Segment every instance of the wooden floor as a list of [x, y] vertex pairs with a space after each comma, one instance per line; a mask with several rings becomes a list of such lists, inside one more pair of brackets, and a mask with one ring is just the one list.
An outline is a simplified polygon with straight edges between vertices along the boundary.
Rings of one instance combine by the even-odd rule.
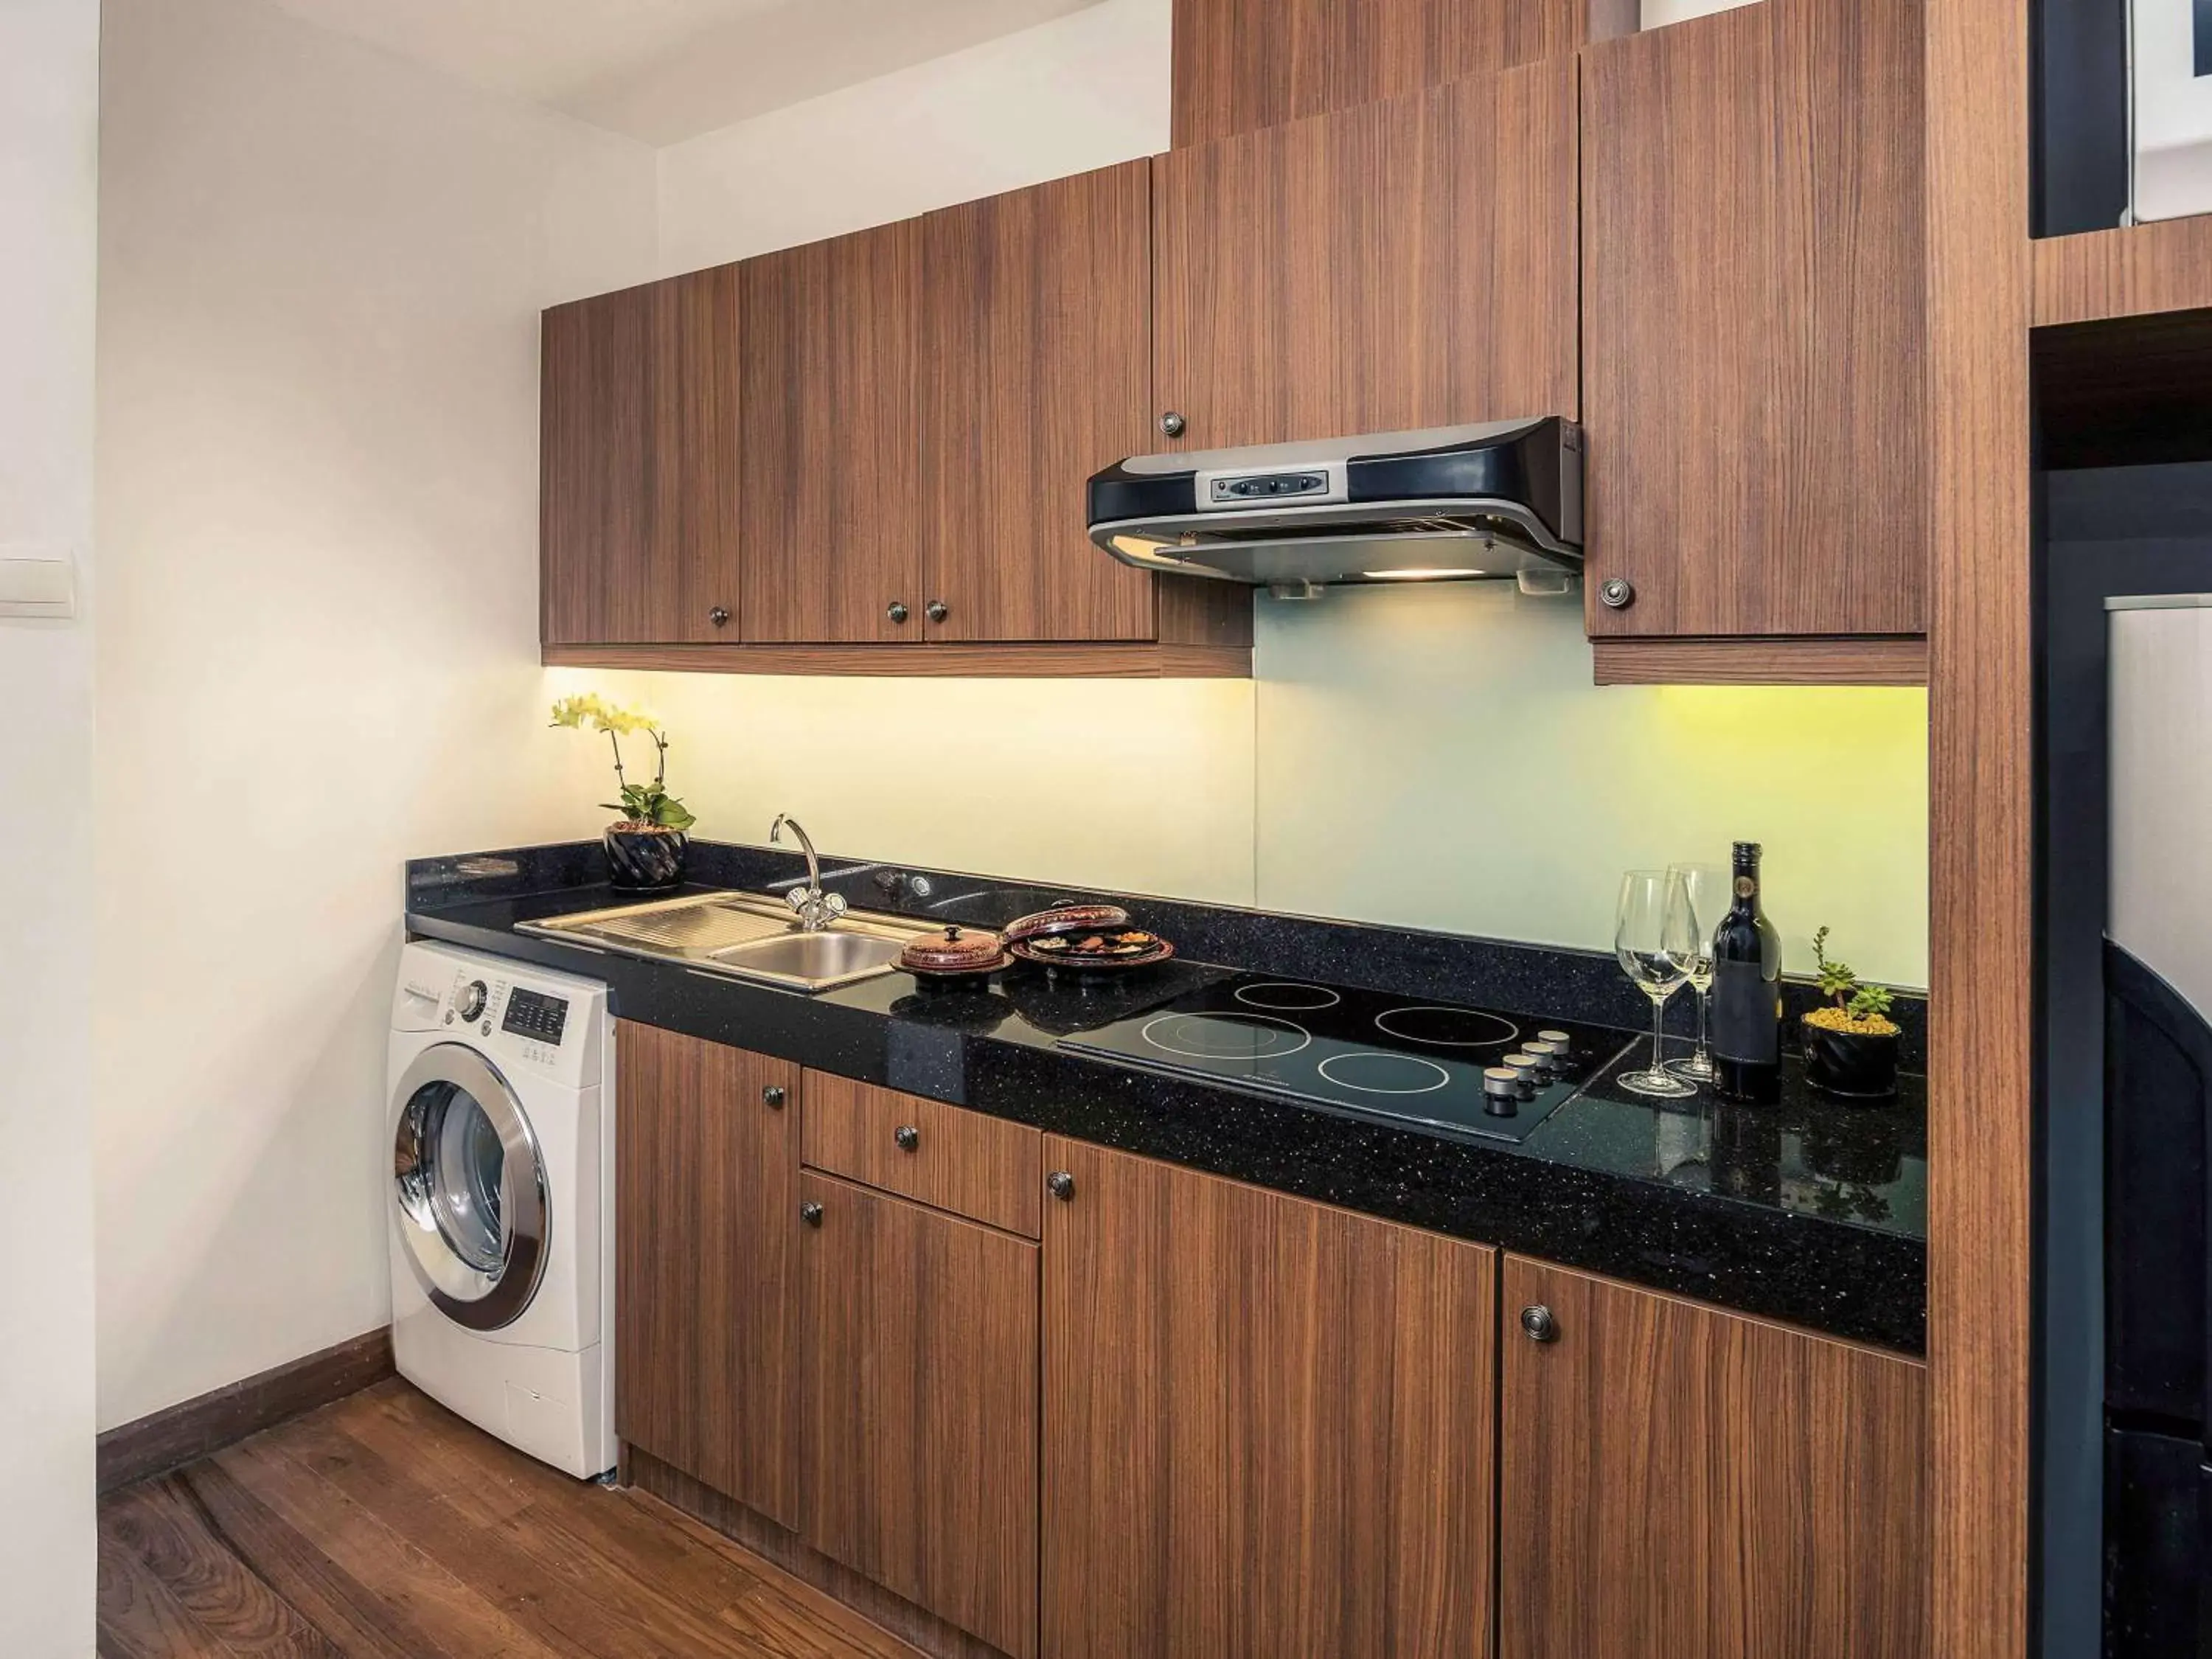
[[395, 1379], [260, 1435], [175, 1474], [111, 1494], [100, 1511], [100, 1654], [106, 1656], [377, 1656], [379, 1659], [538, 1659], [544, 1655], [800, 1659], [915, 1659], [913, 1650], [653, 1498], [573, 1480], [505, 1447]]

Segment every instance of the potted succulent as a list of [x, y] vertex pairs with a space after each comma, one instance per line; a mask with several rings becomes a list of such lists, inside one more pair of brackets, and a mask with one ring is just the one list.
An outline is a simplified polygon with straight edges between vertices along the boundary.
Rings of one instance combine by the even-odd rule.
[[[620, 799], [602, 805], [623, 815], [603, 834], [614, 887], [633, 890], [653, 890], [677, 886], [683, 879], [687, 842], [685, 832], [696, 820], [665, 788], [666, 737], [647, 715], [607, 704], [589, 694], [560, 699], [552, 705], [551, 723], [556, 727], [594, 730], [606, 734], [611, 741]], [[656, 747], [656, 770], [650, 783], [631, 783], [624, 769], [619, 738], [640, 732], [646, 734]]]
[[1893, 996], [1887, 988], [1863, 984], [1849, 965], [1826, 957], [1825, 945], [1830, 930], [1823, 926], [1814, 937], [1820, 989], [1830, 1002], [1802, 1016], [1801, 1029], [1809, 1081], [1828, 1093], [1855, 1098], [1884, 1098], [1896, 1093], [1899, 1027], [1887, 1017]]

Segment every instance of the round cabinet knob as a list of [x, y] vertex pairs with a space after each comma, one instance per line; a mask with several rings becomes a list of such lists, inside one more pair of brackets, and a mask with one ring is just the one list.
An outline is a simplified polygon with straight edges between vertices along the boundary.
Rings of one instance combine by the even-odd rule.
[[919, 1141], [918, 1127], [912, 1125], [900, 1125], [894, 1129], [894, 1141], [902, 1150], [912, 1153], [917, 1149]]
[[726, 607], [718, 605], [709, 610], [708, 617], [711, 625], [718, 629], [724, 627], [729, 623], [731, 614]]
[[483, 981], [471, 981], [462, 988], [456, 997], [456, 1008], [463, 1022], [473, 1022], [483, 1012], [488, 1002], [488, 988]]
[[886, 615], [894, 623], [903, 624], [908, 621], [910, 614], [908, 608], [903, 602], [893, 601], [887, 606]]
[[1158, 427], [1163, 434], [1171, 439], [1180, 437], [1187, 430], [1187, 422], [1183, 415], [1175, 410], [1168, 410], [1162, 413], [1158, 419]]
[[778, 1085], [767, 1085], [762, 1089], [761, 1097], [764, 1104], [773, 1109], [781, 1109], [787, 1104], [787, 1092], [784, 1087]]
[[933, 600], [926, 606], [925, 616], [931, 623], [942, 623], [948, 618], [950, 612], [948, 605], [943, 600]]
[[1547, 1306], [1539, 1304], [1524, 1308], [1520, 1314], [1520, 1322], [1524, 1334], [1533, 1340], [1541, 1343], [1548, 1343], [1557, 1340], [1559, 1332], [1555, 1316]]
[[1072, 1174], [1064, 1170], [1053, 1172], [1048, 1176], [1048, 1188], [1053, 1196], [1063, 1201], [1071, 1200], [1074, 1194], [1075, 1182]]
[[1599, 588], [1599, 599], [1607, 607], [1616, 610], [1624, 610], [1634, 603], [1636, 592], [1632, 584], [1624, 578], [1613, 577], [1606, 580]]
[[808, 1200], [801, 1204], [799, 1212], [802, 1220], [808, 1225], [817, 1228], [823, 1224], [824, 1212], [823, 1205], [817, 1201]]

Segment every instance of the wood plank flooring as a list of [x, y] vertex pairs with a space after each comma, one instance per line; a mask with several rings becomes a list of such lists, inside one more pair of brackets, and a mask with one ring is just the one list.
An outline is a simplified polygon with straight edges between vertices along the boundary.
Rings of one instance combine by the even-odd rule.
[[544, 1659], [549, 1655], [599, 1659], [917, 1659], [915, 1651], [801, 1583], [648, 1496], [575, 1481], [504, 1446], [394, 1378], [157, 1480], [113, 1492], [100, 1503], [99, 1653], [117, 1659], [194, 1656], [373, 1656], [376, 1659]]

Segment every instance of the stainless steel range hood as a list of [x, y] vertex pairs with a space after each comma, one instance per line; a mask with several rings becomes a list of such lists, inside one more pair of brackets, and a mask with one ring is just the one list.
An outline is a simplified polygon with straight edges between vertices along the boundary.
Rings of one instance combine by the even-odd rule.
[[1097, 546], [1132, 566], [1296, 590], [1328, 584], [1526, 577], [1559, 585], [1582, 568], [1582, 435], [1579, 427], [1558, 416], [1239, 449], [1133, 457], [1093, 477], [1089, 483], [1089, 532]]

